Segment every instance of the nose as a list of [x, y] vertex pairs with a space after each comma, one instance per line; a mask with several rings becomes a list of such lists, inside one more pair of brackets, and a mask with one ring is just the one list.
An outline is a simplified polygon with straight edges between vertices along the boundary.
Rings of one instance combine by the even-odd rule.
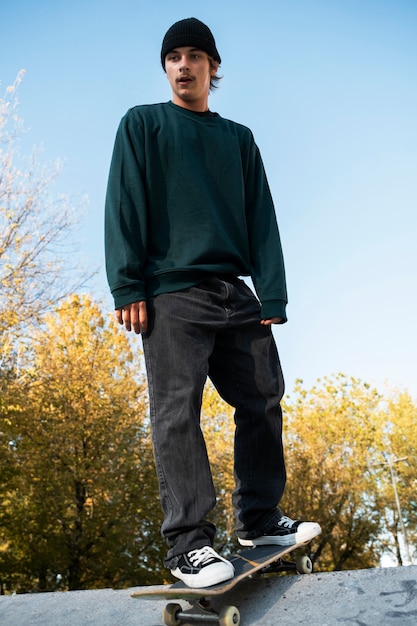
[[181, 57], [179, 69], [180, 72], [187, 71], [189, 69], [186, 56], [185, 55]]

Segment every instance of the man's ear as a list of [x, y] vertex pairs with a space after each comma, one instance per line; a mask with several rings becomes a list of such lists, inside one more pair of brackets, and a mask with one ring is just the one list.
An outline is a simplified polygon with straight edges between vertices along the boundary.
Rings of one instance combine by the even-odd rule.
[[217, 61], [213, 60], [212, 59], [210, 66], [211, 64], [210, 70], [210, 74], [211, 76], [215, 76], [218, 70], [220, 65]]

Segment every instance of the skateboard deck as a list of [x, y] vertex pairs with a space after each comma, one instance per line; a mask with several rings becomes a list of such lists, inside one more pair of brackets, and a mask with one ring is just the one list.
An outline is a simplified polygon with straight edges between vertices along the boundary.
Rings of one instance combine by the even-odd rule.
[[225, 607], [217, 614], [211, 609], [210, 599], [227, 593], [243, 580], [255, 574], [263, 574], [284, 571], [292, 571], [301, 574], [307, 574], [312, 572], [312, 563], [308, 556], [301, 556], [294, 562], [287, 561], [282, 558], [295, 550], [301, 548], [311, 541], [288, 546], [266, 545], [246, 549], [231, 555], [228, 559], [233, 565], [235, 570], [235, 576], [230, 580], [205, 588], [190, 588], [180, 580], [172, 584], [137, 587], [131, 594], [131, 598], [141, 598], [146, 600], [165, 599], [187, 600], [193, 607], [185, 612], [179, 604], [169, 604], [164, 608], [163, 619], [166, 626], [177, 626], [190, 622], [208, 622], [220, 624], [220, 626], [237, 626], [240, 622], [239, 610], [235, 607]]

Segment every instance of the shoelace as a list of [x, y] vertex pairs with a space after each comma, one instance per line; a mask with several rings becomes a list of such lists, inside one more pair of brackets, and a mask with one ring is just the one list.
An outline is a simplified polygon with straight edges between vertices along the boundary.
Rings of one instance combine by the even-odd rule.
[[286, 516], [282, 516], [278, 522], [277, 523], [278, 526], [281, 526], [287, 528], [292, 528], [294, 522], [295, 521]]
[[200, 549], [191, 551], [187, 555], [194, 566], [196, 566], [210, 561], [214, 558], [218, 556], [210, 546], [206, 546]]

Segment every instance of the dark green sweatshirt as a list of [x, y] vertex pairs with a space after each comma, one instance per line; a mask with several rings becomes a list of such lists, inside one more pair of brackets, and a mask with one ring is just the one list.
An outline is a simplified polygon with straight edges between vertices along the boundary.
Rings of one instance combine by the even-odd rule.
[[109, 177], [106, 201], [105, 232], [107, 274], [116, 309], [158, 294], [181, 290], [197, 284], [211, 275], [231, 274], [252, 277], [256, 292], [262, 306], [262, 318], [280, 317], [286, 322], [285, 308], [287, 300], [283, 257], [273, 203], [260, 154], [249, 129], [213, 113], [199, 114], [169, 103], [139, 106], [130, 109], [121, 121], [116, 138]]

